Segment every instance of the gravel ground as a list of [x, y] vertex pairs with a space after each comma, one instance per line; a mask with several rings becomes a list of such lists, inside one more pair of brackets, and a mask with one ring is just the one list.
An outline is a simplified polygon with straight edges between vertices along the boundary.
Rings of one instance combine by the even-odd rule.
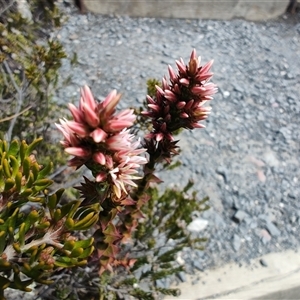
[[140, 106], [145, 98], [147, 78], [161, 79], [167, 72], [167, 64], [175, 65], [174, 60], [182, 57], [187, 63], [192, 48], [196, 49], [204, 63], [211, 59], [215, 60], [213, 70], [215, 74], [213, 80], [219, 87], [219, 92], [211, 103], [213, 109], [205, 129], [184, 132], [180, 137], [182, 167], [175, 172], [161, 175], [167, 185], [172, 184], [183, 186], [190, 178], [194, 179], [199, 198], [209, 195], [211, 209], [200, 216], [202, 229], [199, 235], [210, 237], [204, 252], [186, 250], [182, 255], [189, 273], [233, 261], [241, 263], [266, 253], [299, 248], [300, 214], [300, 143], [300, 15], [279, 18], [273, 21], [256, 23], [242, 20], [224, 21], [173, 19], [135, 18], [115, 16], [83, 15], [72, 12], [68, 21], [59, 32], [59, 37], [69, 54], [77, 52], [79, 65], [73, 67], [66, 61], [61, 70], [61, 82], [72, 76], [68, 86], [58, 91], [56, 100], [60, 103], [77, 102], [79, 97], [79, 87], [87, 83], [98, 97], [103, 97], [114, 88], [123, 94], [120, 107]]
[[[70, 56], [77, 52], [79, 64], [74, 67], [65, 61], [61, 70], [60, 83], [68, 81], [67, 86], [58, 90], [56, 97], [58, 103], [78, 102], [80, 85], [88, 84], [99, 98], [106, 96], [109, 91], [116, 89], [124, 95], [119, 107], [140, 106], [145, 98], [147, 78], [161, 79], [167, 72], [167, 64], [175, 66], [174, 60], [181, 57], [187, 62], [192, 49], [196, 49], [204, 63], [211, 59], [215, 60], [213, 70], [215, 74], [213, 80], [219, 87], [219, 92], [211, 103], [213, 109], [204, 129], [184, 132], [180, 137], [182, 166], [173, 173], [160, 174], [166, 185], [184, 186], [191, 177], [200, 198], [209, 195], [211, 209], [197, 217], [199, 235], [210, 237], [204, 251], [187, 250], [180, 256], [185, 262], [187, 273], [193, 273], [196, 269], [202, 271], [212, 266], [218, 266], [230, 261], [245, 263], [250, 259], [266, 253], [299, 248], [300, 214], [300, 143], [300, 15], [279, 18], [273, 21], [256, 23], [242, 20], [224, 21], [173, 19], [135, 18], [113, 16], [79, 15], [74, 10], [65, 8], [71, 17], [59, 32], [59, 37]], [[185, 281], [185, 273], [180, 273], [179, 279]]]

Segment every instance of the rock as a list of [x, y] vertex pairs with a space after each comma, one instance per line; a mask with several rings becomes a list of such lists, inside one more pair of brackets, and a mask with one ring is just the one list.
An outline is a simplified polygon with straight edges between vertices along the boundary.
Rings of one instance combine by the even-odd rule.
[[260, 264], [264, 267], [267, 267], [268, 265], [266, 261], [265, 262], [265, 258], [264, 260], [263, 258], [259, 260]]
[[229, 97], [230, 96], [230, 92], [228, 91], [224, 91], [223, 94], [223, 96], [225, 99]]
[[186, 276], [185, 272], [181, 271], [182, 272], [177, 273], [177, 275], [181, 282], [186, 282], [187, 278], [186, 280]]
[[239, 223], [241, 223], [245, 218], [249, 218], [249, 214], [248, 214], [245, 212], [241, 210], [239, 210], [234, 214], [233, 219], [233, 220]]
[[204, 271], [204, 267], [203, 266], [199, 261], [195, 260], [193, 262], [194, 269], [195, 268], [200, 271]]
[[223, 166], [219, 166], [216, 170], [216, 172], [222, 176], [224, 180], [225, 183], [229, 182], [228, 181], [228, 172], [227, 168], [226, 168]]
[[24, 18], [29, 19], [27, 20], [32, 21], [32, 15], [28, 2], [23, 0], [18, 0], [16, 1], [17, 3], [17, 9], [22, 16]]
[[166, 288], [165, 283], [166, 282], [162, 279], [157, 280], [155, 281], [156, 285], [156, 287], [164, 289]]
[[200, 218], [196, 218], [198, 219], [194, 219], [189, 225], [188, 223], [187, 229], [191, 232], [198, 232], [202, 231], [207, 227], [208, 223], [208, 221], [204, 219]]
[[266, 179], [266, 177], [263, 171], [262, 170], [258, 170], [257, 172], [257, 176], [259, 180], [263, 183], [265, 183]]
[[269, 222], [267, 222], [266, 225], [267, 230], [268, 230], [272, 237], [273, 236], [278, 236], [280, 235], [280, 231], [279, 230], [274, 224], [275, 223]]
[[238, 252], [241, 246], [241, 240], [239, 236], [235, 234], [234, 235], [232, 241], [232, 245], [234, 250], [237, 252]]

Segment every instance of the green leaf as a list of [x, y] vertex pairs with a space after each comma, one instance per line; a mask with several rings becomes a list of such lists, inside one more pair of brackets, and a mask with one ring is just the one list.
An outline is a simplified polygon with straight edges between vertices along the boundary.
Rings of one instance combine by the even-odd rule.
[[65, 222], [65, 226], [70, 230], [74, 230], [73, 229], [75, 223], [73, 219], [71, 218], [67, 218]]
[[3, 142], [2, 144], [3, 154], [5, 151], [6, 153], [8, 148], [7, 141], [3, 140], [2, 142]]
[[9, 157], [10, 161], [10, 164], [12, 168], [12, 177], [15, 177], [17, 173], [19, 170], [20, 165], [19, 162], [14, 156], [10, 155]]
[[37, 180], [39, 174], [39, 170], [40, 170], [39, 166], [36, 162], [31, 165], [31, 170], [33, 174], [34, 178], [34, 180]]
[[29, 196], [28, 199], [28, 201], [33, 202], [45, 203], [44, 202], [44, 197], [33, 196]]
[[5, 151], [3, 147], [4, 147], [4, 141], [0, 139], [0, 155]]
[[49, 221], [44, 221], [46, 222], [36, 224], [35, 227], [38, 229], [42, 229], [43, 230], [49, 228], [50, 226], [51, 225]]
[[[27, 143], [23, 140], [21, 143], [20, 148], [20, 158], [22, 165], [25, 158], [26, 152], [26, 151], [28, 147]], [[24, 175], [24, 172], [23, 173]]]
[[4, 175], [7, 177], [5, 178], [10, 178], [11, 176], [11, 172], [9, 164], [7, 159], [6, 158], [2, 161], [4, 162], [2, 163]]
[[69, 240], [65, 242], [64, 245], [63, 249], [68, 251], [72, 251], [72, 250], [75, 246], [75, 241], [73, 240]]
[[55, 193], [57, 197], [57, 204], [59, 202], [61, 197], [63, 194], [65, 190], [64, 188], [60, 188], [60, 189], [55, 192]]
[[184, 193], [186, 193], [192, 186], [193, 188], [194, 182], [191, 180], [189, 180], [186, 186], [184, 187], [183, 192]]
[[26, 179], [28, 179], [30, 173], [31, 159], [29, 157], [25, 157], [27, 158], [24, 158], [22, 165], [23, 170], [22, 172]]
[[50, 209], [50, 214], [56, 224], [59, 220], [63, 219], [62, 218], [62, 214], [61, 209], [58, 208], [54, 210]]
[[23, 247], [25, 243], [25, 239], [26, 227], [26, 223], [23, 222], [20, 226], [19, 229], [19, 237], [18, 241], [19, 241], [21, 247]]
[[6, 224], [7, 222], [7, 227], [9, 232], [10, 232], [10, 228], [14, 228], [13, 229], [12, 231], [14, 231], [15, 226], [19, 210], [19, 208], [16, 208], [10, 217], [8, 218]]
[[76, 258], [65, 257], [65, 256], [63, 257], [58, 257], [54, 264], [57, 266], [62, 267], [72, 267], [77, 265], [78, 263]]
[[177, 297], [181, 294], [180, 289], [162, 288], [156, 288], [157, 291], [164, 295], [171, 295], [175, 297]]
[[3, 253], [4, 249], [6, 245], [6, 231], [2, 230], [1, 232], [0, 230], [0, 253]]
[[50, 208], [48, 209], [54, 210], [56, 208], [58, 200], [57, 194], [55, 193], [56, 194], [49, 195], [47, 198], [47, 206]]
[[51, 185], [53, 184], [53, 180], [47, 179], [41, 179], [36, 181], [32, 184], [34, 185], [33, 188], [36, 191], [41, 191], [45, 189]]
[[83, 259], [87, 258], [91, 256], [94, 250], [94, 247], [93, 246], [91, 247], [86, 248], [83, 252], [78, 258]]
[[[30, 225], [35, 223], [40, 217], [40, 215], [38, 211], [36, 210], [32, 210], [27, 217], [26, 221], [27, 220], [28, 220]], [[29, 229], [28, 227], [26, 231]]]
[[40, 142], [44, 139], [42, 138], [38, 138], [36, 139], [29, 145], [28, 146], [26, 150], [25, 155], [29, 156]]
[[34, 176], [32, 172], [30, 170], [29, 175], [27, 178], [26, 187], [29, 188], [33, 188], [34, 190], [33, 182], [34, 184]]
[[20, 254], [21, 252], [21, 248], [19, 243], [13, 243], [13, 247], [16, 252]]
[[48, 176], [51, 170], [52, 170], [53, 164], [52, 162], [49, 162], [44, 168], [40, 170], [37, 178], [40, 179], [41, 179], [47, 176], [47, 174]]
[[22, 281], [19, 276], [20, 275], [15, 273], [14, 275], [14, 279], [10, 287], [24, 291], [29, 292], [32, 290], [26, 286], [30, 285], [33, 281], [34, 280], [30, 279]]
[[94, 212], [92, 212], [85, 216], [84, 218], [77, 222], [76, 221], [74, 227], [73, 225], [73, 230], [85, 230], [90, 228], [98, 219], [98, 214]]
[[27, 188], [23, 190], [20, 194], [21, 197], [25, 198], [31, 195], [33, 192], [31, 188]]
[[[10, 280], [3, 276], [0, 276], [0, 290], [3, 290], [9, 287], [10, 283]], [[1, 263], [0, 266], [1, 268]]]
[[61, 207], [61, 218], [62, 218], [68, 214], [68, 216], [72, 216], [72, 214], [74, 206], [75, 206], [75, 210], [77, 209], [80, 204], [80, 201], [79, 201], [73, 200], [75, 201], [70, 201], [70, 202], [66, 204]]
[[80, 247], [84, 248], [89, 247], [93, 244], [94, 240], [94, 238], [92, 237], [89, 238], [85, 240], [82, 240], [76, 241], [73, 247], [76, 248]]
[[15, 180], [16, 190], [17, 192], [21, 192], [22, 177], [22, 173], [21, 172], [17, 172], [15, 176]]
[[13, 179], [9, 178], [5, 181], [5, 185], [4, 190], [6, 192], [10, 190], [10, 189], [14, 187], [15, 183], [15, 181]]
[[74, 258], [78, 257], [83, 254], [84, 250], [83, 248], [77, 248], [73, 249], [70, 255], [72, 257], [76, 257]]
[[9, 147], [8, 154], [9, 155], [13, 156], [15, 157], [19, 151], [19, 142], [17, 140], [13, 140], [10, 145]]
[[35, 186], [47, 186], [53, 183], [53, 181], [49, 179], [38, 179], [40, 180], [36, 180], [34, 183]]

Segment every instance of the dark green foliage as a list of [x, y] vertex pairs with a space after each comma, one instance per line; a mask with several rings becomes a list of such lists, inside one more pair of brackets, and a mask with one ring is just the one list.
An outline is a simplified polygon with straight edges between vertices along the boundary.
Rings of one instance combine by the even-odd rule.
[[38, 149], [44, 158], [40, 159], [44, 163], [50, 161], [53, 156], [57, 157], [56, 165], [65, 161], [57, 145], [49, 147], [52, 141], [52, 125], [58, 118], [59, 111], [56, 104], [52, 100], [52, 95], [57, 84], [58, 73], [62, 60], [66, 55], [60, 42], [49, 36], [50, 32], [56, 26], [61, 26], [62, 15], [51, 1], [41, 0], [28, 1], [28, 9], [31, 14], [31, 20], [24, 18], [12, 1], [0, 0], [1, 13], [0, 18], [0, 96], [1, 101], [0, 124], [0, 138], [5, 138], [9, 143], [13, 138], [24, 139], [29, 141], [39, 136], [43, 136], [44, 142], [40, 144]]
[[38, 139], [29, 144], [13, 140], [9, 146], [6, 141], [0, 140], [0, 298], [4, 300], [3, 291], [8, 287], [24, 291], [29, 291], [28, 287], [33, 281], [44, 284], [50, 283], [49, 277], [56, 269], [85, 265], [88, 257], [93, 253], [93, 238], [85, 236], [78, 238], [74, 235], [74, 231], [86, 230], [93, 226], [98, 219], [99, 207], [80, 206], [81, 201], [73, 201], [64, 205], [60, 204], [63, 188], [51, 194], [48, 189], [52, 182], [47, 177], [52, 168], [52, 164], [44, 167], [38, 164], [35, 157], [32, 153], [42, 139]]
[[148, 79], [147, 82], [147, 96], [148, 94], [151, 98], [152, 97], [156, 95], [156, 86], [162, 87], [161, 86], [161, 82], [159, 80], [152, 78], [153, 79]]

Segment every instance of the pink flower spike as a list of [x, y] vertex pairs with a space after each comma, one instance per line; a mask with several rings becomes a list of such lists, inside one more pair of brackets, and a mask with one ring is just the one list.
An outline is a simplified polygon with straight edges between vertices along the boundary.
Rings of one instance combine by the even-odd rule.
[[81, 90], [81, 95], [85, 104], [90, 108], [90, 109], [95, 110], [97, 105], [90, 89], [86, 84]]
[[116, 131], [120, 131], [124, 129], [132, 126], [132, 122], [127, 120], [122, 120], [122, 119], [120, 120], [110, 120], [107, 125], [106, 123], [105, 130], [116, 132]]
[[95, 111], [96, 110], [91, 109], [91, 106], [90, 108], [86, 102], [83, 107], [85, 118], [85, 120], [91, 127], [96, 128], [98, 126], [99, 122], [99, 118]]
[[103, 153], [99, 152], [95, 153], [93, 156], [93, 160], [98, 163], [102, 165], [105, 165], [106, 161], [105, 156]]
[[107, 133], [103, 130], [100, 128], [95, 129], [94, 131], [90, 133], [90, 137], [92, 137], [95, 142], [98, 143], [99, 143], [105, 140], [107, 136]]
[[95, 178], [96, 182], [102, 182], [106, 180], [107, 178], [107, 174], [105, 172], [101, 172], [97, 174]]
[[108, 115], [108, 116], [112, 115], [115, 110], [116, 105], [117, 105], [120, 100], [121, 96], [121, 94], [117, 94], [116, 90], [112, 90], [103, 101], [101, 104], [103, 108], [103, 115]]
[[185, 107], [186, 106], [186, 102], [182, 101], [181, 101], [177, 103], [176, 106], [178, 109], [181, 109]]
[[[60, 124], [55, 123], [55, 125], [58, 129], [63, 135], [67, 141], [68, 142], [70, 143], [70, 134], [71, 132], [64, 126], [63, 126], [63, 123], [62, 124], [62, 125]], [[65, 122], [62, 120], [59, 121], [62, 122]]]
[[194, 86], [191, 91], [194, 93], [200, 94], [201, 93], [205, 92], [206, 90], [206, 88], [202, 86]]
[[193, 123], [190, 125], [194, 128], [205, 128], [206, 126], [200, 123]]
[[155, 137], [157, 142], [160, 142], [163, 138], [163, 134], [161, 133], [157, 133]]
[[181, 78], [179, 81], [180, 83], [186, 86], [189, 86], [190, 83], [188, 79], [184, 78]]
[[165, 132], [167, 128], [167, 126], [165, 122], [160, 126], [160, 130], [163, 132]]
[[88, 133], [88, 131], [86, 127], [81, 123], [80, 123], [73, 121], [67, 121], [66, 120], [65, 125], [61, 124], [64, 126], [66, 126], [75, 133], [79, 135], [81, 137], [85, 137]]
[[173, 92], [169, 90], [165, 90], [165, 98], [172, 102], [173, 102], [177, 101], [177, 97], [176, 96]]
[[90, 151], [86, 149], [79, 147], [67, 147], [66, 149], [65, 147], [65, 152], [72, 155], [80, 157], [86, 157], [90, 155]]
[[160, 107], [158, 105], [154, 104], [148, 104], [148, 107], [157, 112], [161, 111], [160, 110]]
[[191, 101], [190, 99], [190, 101], [186, 103], [185, 109], [189, 109], [193, 106], [194, 102], [193, 98]]
[[74, 104], [70, 103], [69, 102], [68, 106], [71, 113], [73, 117], [76, 122], [80, 123], [84, 121], [84, 117], [82, 111], [77, 108]]
[[148, 95], [146, 97], [148, 105], [149, 104], [156, 104], [156, 102]]
[[196, 76], [196, 80], [201, 81], [199, 82], [208, 81], [212, 78], [213, 74], [214, 73], [210, 73], [202, 74], [200, 72], [200, 74]]
[[191, 60], [197, 59], [197, 56], [196, 51], [194, 48], [191, 54], [190, 59]]
[[180, 72], [184, 74], [186, 73], [186, 68], [183, 62], [181, 61], [176, 60], [176, 64]]
[[162, 89], [160, 89], [162, 88], [157, 85], [155, 85], [155, 87], [158, 93], [162, 95], [163, 97], [165, 93]]
[[214, 60], [212, 60], [210, 61], [201, 68], [201, 73], [207, 73], [213, 64], [214, 62]]
[[127, 127], [131, 127], [132, 126], [136, 119], [136, 115], [134, 114], [134, 110], [132, 109], [126, 109], [122, 111], [115, 115], [113, 119], [127, 121], [132, 123], [132, 125], [131, 125]]
[[176, 75], [172, 67], [169, 65], [168, 68], [170, 78], [172, 81], [176, 80]]
[[166, 77], [163, 77], [162, 80], [162, 89], [165, 90], [169, 88], [169, 87]]
[[180, 114], [181, 119], [182, 118], [189, 118], [189, 115], [187, 113], [183, 112]]
[[211, 96], [204, 96], [203, 98], [206, 100], [213, 100], [213, 97]]
[[106, 160], [106, 166], [109, 168], [107, 169], [112, 169], [113, 167], [113, 160], [111, 156], [109, 155], [107, 155], [105, 156]]

